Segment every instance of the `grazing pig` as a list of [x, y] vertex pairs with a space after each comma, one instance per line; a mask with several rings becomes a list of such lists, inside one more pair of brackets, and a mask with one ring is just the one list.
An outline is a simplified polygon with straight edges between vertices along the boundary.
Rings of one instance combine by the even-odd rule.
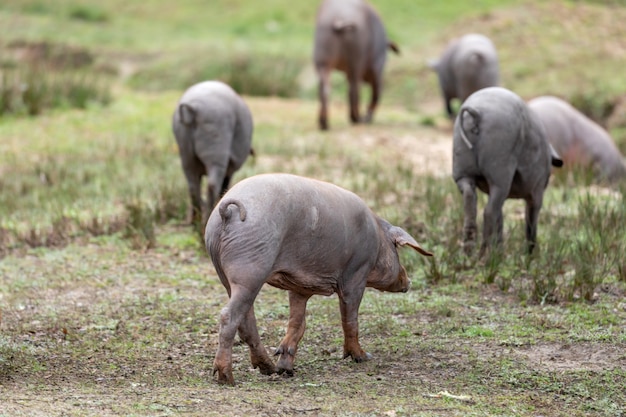
[[208, 205], [207, 216], [220, 197], [227, 189], [232, 176], [242, 165], [251, 151], [251, 141], [253, 126], [252, 116], [247, 106], [240, 96], [230, 86], [218, 81], [205, 81], [192, 86], [184, 93], [175, 110], [172, 124], [191, 198], [192, 222], [201, 229], [206, 219], [203, 215], [201, 191], [201, 180], [203, 175], [208, 176], [208, 186], [207, 195]]
[[459, 38], [453, 39], [448, 45], [439, 60], [430, 61], [429, 66], [437, 72], [441, 90], [445, 104], [445, 109], [450, 118], [454, 116], [451, 104], [452, 99], [457, 98], [463, 103], [473, 92], [486, 87], [497, 86], [499, 82], [499, 68], [496, 50], [490, 39], [481, 34], [468, 34]]
[[556, 97], [550, 96], [541, 96], [529, 101], [528, 105], [536, 114], [543, 124], [546, 131], [547, 139], [568, 167], [591, 167], [599, 180], [612, 183], [626, 176], [626, 168], [623, 157], [607, 131], [566, 102]]
[[360, 81], [370, 84], [372, 90], [371, 99], [365, 119], [366, 122], [370, 122], [380, 97], [383, 81], [383, 69], [385, 64], [387, 48], [399, 53], [396, 45], [388, 41], [384, 26], [377, 12], [365, 0], [324, 0], [319, 9], [316, 24], [314, 52], [314, 64], [319, 77], [319, 97], [320, 101], [319, 126], [322, 130], [328, 130], [328, 104], [330, 93], [330, 75], [332, 70], [336, 69], [345, 73], [349, 84], [350, 119], [354, 123], [362, 122], [359, 111]]
[[[354, 194], [333, 184], [287, 174], [262, 174], [242, 180], [226, 193], [210, 216], [205, 233], [205, 243], [220, 280], [226, 288], [230, 299], [220, 316], [219, 344], [214, 363], [214, 372], [218, 372], [218, 382], [233, 384], [232, 365], [232, 348], [235, 331], [249, 347], [252, 366], [265, 374], [280, 373], [293, 374], [293, 365], [299, 342], [305, 332], [305, 310], [308, 299], [315, 294], [328, 295], [338, 293], [344, 337], [343, 355], [359, 362], [369, 359], [370, 355], [361, 348], [358, 339], [358, 310], [366, 286], [383, 291], [406, 292], [410, 286], [406, 271], [399, 263], [397, 247], [407, 245], [424, 255], [431, 256], [408, 233], [373, 214], [363, 201]], [[287, 333], [274, 354], [280, 356], [276, 367], [269, 357], [259, 337], [253, 305], [255, 298], [265, 283], [288, 291], [290, 311]]]
[[507, 198], [523, 198], [526, 203], [526, 237], [528, 244], [528, 253], [532, 252], [536, 242], [537, 220], [542, 205], [543, 193], [548, 183], [552, 165], [561, 167], [562, 163], [545, 138], [545, 133], [540, 121], [521, 98], [509, 90], [498, 87], [490, 87], [475, 92], [462, 105], [454, 125], [453, 148], [453, 177], [464, 199], [464, 247], [468, 255], [473, 248], [476, 236], [476, 186], [490, 196], [484, 210], [483, 241], [480, 253], [484, 254], [485, 250], [494, 243], [499, 245], [502, 241], [503, 225], [502, 207]]

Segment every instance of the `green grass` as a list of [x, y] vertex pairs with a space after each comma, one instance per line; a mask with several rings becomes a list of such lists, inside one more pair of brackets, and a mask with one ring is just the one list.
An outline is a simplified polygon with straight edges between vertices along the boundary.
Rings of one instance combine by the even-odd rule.
[[[523, 202], [505, 203], [505, 247], [500, 256], [483, 259], [464, 257], [460, 241], [463, 218], [460, 195], [449, 174], [450, 124], [442, 115], [435, 76], [422, 66], [426, 59], [438, 55], [450, 37], [468, 31], [483, 31], [493, 37], [500, 51], [504, 83], [526, 97], [549, 93], [576, 100], [586, 112], [609, 124], [623, 150], [623, 125], [615, 111], [623, 88], [621, 43], [623, 7], [581, 2], [430, 2], [402, 0], [377, 5], [392, 37], [401, 45], [402, 56], [389, 58], [386, 94], [372, 126], [349, 126], [342, 77], [334, 75], [330, 133], [316, 130], [315, 78], [309, 71], [315, 3], [227, 1], [163, 3], [60, 1], [53, 6], [39, 0], [5, 1], [0, 6], [0, 25], [6, 28], [2, 51], [13, 41], [45, 42], [91, 53], [93, 73], [111, 78], [110, 104], [92, 103], [79, 110], [61, 106], [30, 118], [19, 112], [0, 118], [0, 405], [0, 415], [270, 415], [527, 416], [619, 416], [624, 414], [626, 318], [625, 208], [622, 189], [611, 190], [591, 185], [584, 174], [554, 178], [547, 190], [538, 231], [539, 246], [532, 258], [524, 254]], [[300, 345], [294, 378], [267, 377], [250, 368], [246, 347], [237, 343], [234, 353], [235, 388], [214, 384], [211, 365], [217, 342], [219, 313], [228, 299], [195, 232], [184, 222], [189, 199], [170, 125], [171, 113], [185, 86], [200, 79], [226, 77], [244, 91], [255, 119], [254, 152], [232, 182], [258, 173], [282, 171], [328, 180], [358, 193], [376, 213], [407, 230], [436, 257], [427, 259], [405, 249], [399, 254], [413, 282], [409, 293], [396, 295], [367, 290], [359, 312], [361, 344], [375, 359], [362, 365], [341, 359], [342, 337], [337, 297], [312, 297], [308, 307], [306, 333]], [[269, 349], [282, 339], [289, 313], [286, 292], [265, 287], [255, 305], [261, 337]], [[441, 391], [472, 397], [469, 402], [437, 395]], [[479, 211], [487, 200], [479, 196]]]

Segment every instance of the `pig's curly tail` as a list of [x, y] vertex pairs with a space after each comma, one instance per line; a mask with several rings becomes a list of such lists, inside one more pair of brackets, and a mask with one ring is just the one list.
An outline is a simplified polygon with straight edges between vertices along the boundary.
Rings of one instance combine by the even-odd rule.
[[480, 131], [479, 130], [479, 126], [481, 119], [480, 113], [474, 109], [469, 107], [463, 107], [460, 112], [459, 116], [459, 124], [461, 137], [470, 150], [474, 147], [468, 138], [463, 125], [464, 117], [464, 113], [469, 113], [472, 117], [474, 122], [474, 126], [470, 130], [473, 134], [478, 135]]
[[238, 200], [230, 198], [223, 200], [220, 204], [219, 209], [219, 213], [225, 223], [230, 219], [232, 215], [232, 211], [230, 207], [232, 204], [238, 207], [239, 213], [239, 217], [242, 222], [245, 221], [247, 213], [245, 208], [242, 203]]

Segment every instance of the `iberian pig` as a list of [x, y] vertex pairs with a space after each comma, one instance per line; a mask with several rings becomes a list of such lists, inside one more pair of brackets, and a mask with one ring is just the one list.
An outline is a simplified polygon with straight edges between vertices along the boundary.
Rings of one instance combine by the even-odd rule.
[[[343, 355], [359, 362], [369, 359], [370, 355], [361, 348], [358, 338], [358, 310], [366, 286], [382, 291], [407, 292], [410, 283], [406, 271], [399, 261], [397, 247], [406, 245], [427, 256], [433, 255], [425, 250], [406, 232], [375, 215], [360, 198], [351, 192], [329, 183], [287, 174], [262, 174], [242, 180], [227, 192], [210, 215], [205, 231], [205, 243], [217, 273], [230, 298], [220, 317], [219, 344], [214, 363], [214, 372], [218, 372], [218, 382], [233, 384], [232, 365], [232, 350], [235, 333], [249, 346], [252, 366], [265, 374], [280, 373], [293, 374], [293, 365], [299, 342], [305, 332], [305, 312], [308, 299], [314, 294], [327, 295], [338, 294], [344, 338]], [[272, 362], [259, 338], [253, 304], [264, 283], [288, 291], [290, 314], [286, 334], [275, 352], [279, 357], [277, 365]]]
[[388, 41], [385, 29], [377, 12], [365, 0], [324, 0], [320, 7], [317, 16], [313, 60], [319, 79], [319, 93], [320, 107], [318, 123], [321, 130], [328, 130], [328, 104], [330, 93], [330, 75], [333, 69], [345, 72], [348, 83], [350, 120], [354, 123], [362, 122], [359, 109], [360, 81], [368, 83], [371, 87], [371, 99], [364, 121], [371, 122], [382, 91], [383, 73], [388, 48], [398, 53], [398, 47], [393, 43]]
[[463, 103], [473, 92], [486, 87], [497, 86], [499, 82], [499, 66], [496, 50], [490, 39], [483, 35], [477, 34], [468, 34], [450, 41], [440, 58], [429, 62], [429, 66], [437, 73], [446, 111], [450, 119], [454, 116], [451, 104], [452, 99], [457, 98]]
[[568, 103], [556, 97], [550, 96], [541, 96], [529, 101], [528, 106], [535, 112], [545, 128], [548, 140], [556, 151], [561, 157], [568, 168], [580, 167], [593, 169], [596, 179], [612, 183], [626, 176], [626, 170], [623, 157], [607, 131], [587, 117]]
[[[202, 231], [206, 218], [220, 197], [227, 189], [233, 174], [240, 168], [250, 153], [253, 124], [251, 112], [243, 100], [230, 86], [218, 81], [206, 81], [191, 86], [183, 95], [177, 105], [173, 115], [172, 127], [178, 146], [183, 169], [188, 185], [191, 201], [192, 223]], [[208, 206], [204, 217], [201, 193], [201, 180], [204, 175], [208, 176], [207, 194]]]
[[464, 199], [464, 250], [469, 254], [474, 247], [476, 236], [476, 187], [489, 195], [488, 201], [484, 209], [482, 255], [491, 244], [501, 244], [503, 231], [502, 207], [507, 198], [523, 198], [526, 203], [525, 221], [528, 252], [532, 252], [536, 242], [537, 222], [542, 203], [544, 191], [548, 184], [552, 165], [561, 166], [562, 162], [546, 140], [542, 124], [521, 98], [509, 90], [499, 87], [489, 87], [473, 93], [462, 105], [454, 125], [453, 148], [453, 177]]

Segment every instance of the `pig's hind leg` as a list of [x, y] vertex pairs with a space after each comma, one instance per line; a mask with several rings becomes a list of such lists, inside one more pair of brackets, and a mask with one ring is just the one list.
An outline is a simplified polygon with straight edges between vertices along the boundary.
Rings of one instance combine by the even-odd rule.
[[374, 114], [379, 101], [382, 88], [382, 80], [381, 71], [377, 72], [373, 70], [369, 70], [365, 76], [365, 80], [371, 87], [371, 96], [366, 115], [364, 121], [367, 123], [372, 123]]
[[204, 226], [201, 224], [203, 213], [203, 203], [201, 195], [201, 180], [204, 173], [204, 167], [199, 159], [195, 158], [183, 158], [183, 165], [184, 173], [186, 177], [188, 185], [188, 191], [191, 203], [188, 216], [191, 224], [199, 230]]
[[254, 310], [254, 306], [252, 305], [238, 329], [239, 337], [249, 346], [250, 354], [250, 358], [253, 368], [258, 368], [262, 374], [269, 375], [277, 372], [277, 369], [264, 347], [259, 335]]
[[330, 93], [330, 69], [325, 67], [318, 67], [317, 71], [318, 71], [320, 80], [319, 81], [318, 93], [319, 97], [320, 105], [318, 120], [320, 130], [328, 130], [329, 126], [328, 117], [328, 112]]
[[500, 166], [492, 166], [487, 169], [486, 179], [489, 185], [489, 197], [483, 213], [483, 239], [479, 256], [483, 257], [489, 249], [500, 249], [503, 241], [503, 206], [509, 194], [515, 173], [515, 165], [509, 161], [508, 165]]
[[293, 291], [289, 291], [289, 299], [290, 315], [286, 334], [276, 351], [274, 355], [280, 355], [278, 363], [278, 372], [290, 376], [294, 375], [293, 366], [299, 342], [303, 336], [306, 326], [306, 306], [310, 295], [302, 295]]
[[[227, 305], [222, 310], [220, 314], [219, 344], [214, 363], [214, 373], [218, 373], [218, 383], [234, 385], [234, 379], [232, 373], [232, 350], [235, 334], [239, 328], [240, 336], [250, 347], [253, 364], [266, 371], [270, 368], [271, 361], [261, 345], [254, 316], [253, 303], [263, 284], [263, 280], [252, 286], [248, 285], [244, 286], [228, 282], [226, 286], [230, 299]], [[263, 361], [263, 354], [268, 361]]]
[[476, 242], [477, 226], [476, 222], [477, 212], [477, 205], [476, 186], [474, 180], [467, 177], [463, 177], [457, 181], [457, 185], [463, 196], [464, 217], [463, 236], [463, 248], [466, 255], [468, 256], [472, 254]]
[[543, 196], [543, 190], [536, 191], [532, 197], [526, 199], [526, 212], [525, 216], [526, 230], [527, 250], [528, 254], [531, 254], [536, 245], [537, 227], [538, 219], [542, 204]]

